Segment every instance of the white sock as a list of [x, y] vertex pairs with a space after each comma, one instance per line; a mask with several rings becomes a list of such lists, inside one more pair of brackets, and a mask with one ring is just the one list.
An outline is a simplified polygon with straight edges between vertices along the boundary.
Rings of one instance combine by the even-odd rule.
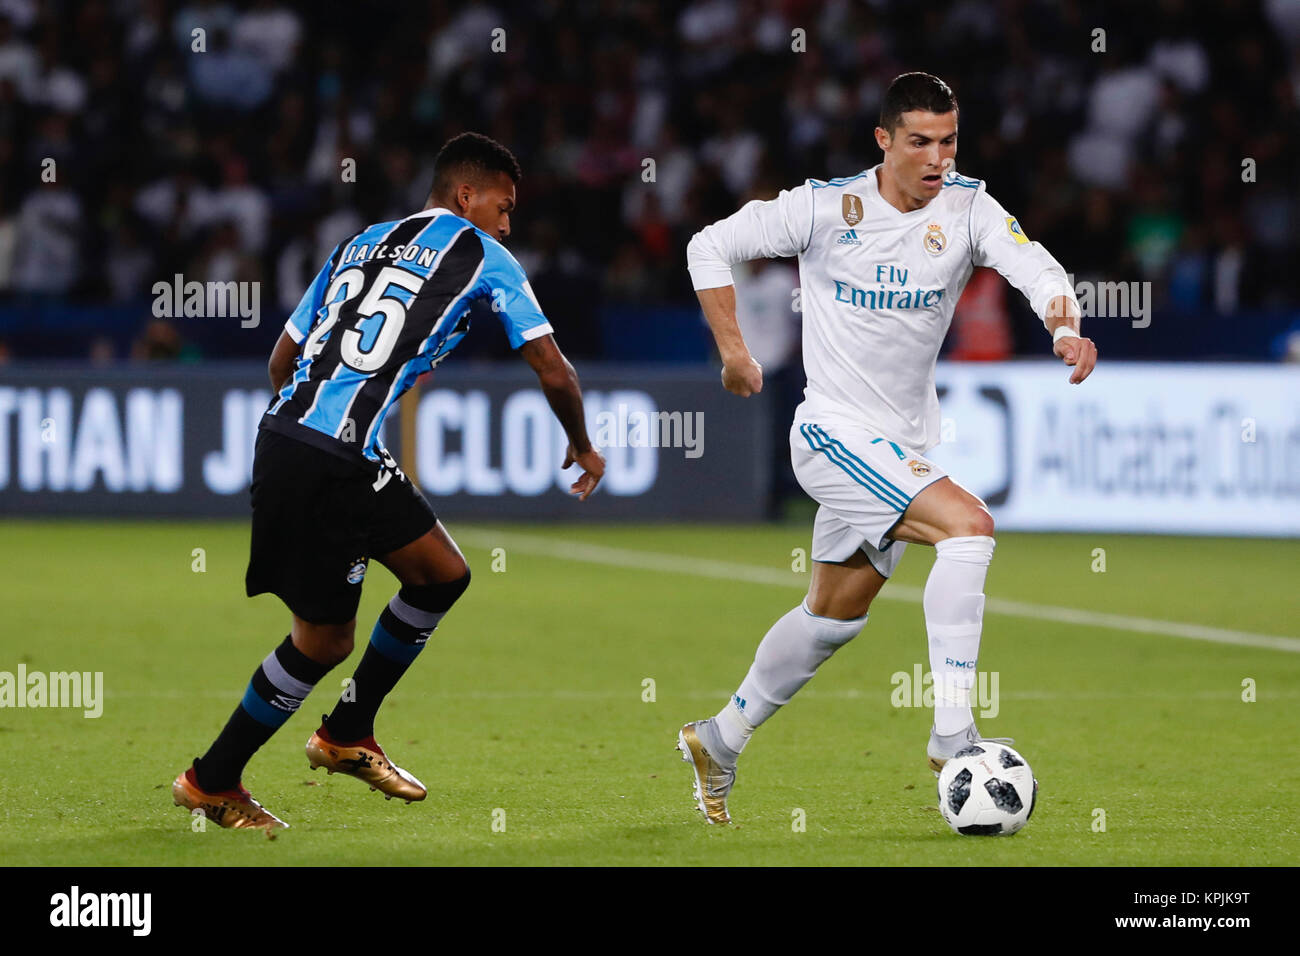
[[714, 725], [724, 744], [738, 755], [756, 728], [769, 718], [812, 678], [818, 667], [860, 631], [866, 622], [867, 616], [850, 620], [832, 619], [811, 614], [805, 602], [787, 613], [771, 627], [757, 649], [754, 662], [736, 693], [716, 717]]
[[935, 544], [936, 558], [924, 590], [923, 605], [929, 641], [930, 662], [935, 684], [935, 729], [940, 736], [961, 732], [973, 722], [970, 694], [975, 682], [985, 599], [983, 588], [995, 545], [994, 538], [987, 536], [950, 537]]

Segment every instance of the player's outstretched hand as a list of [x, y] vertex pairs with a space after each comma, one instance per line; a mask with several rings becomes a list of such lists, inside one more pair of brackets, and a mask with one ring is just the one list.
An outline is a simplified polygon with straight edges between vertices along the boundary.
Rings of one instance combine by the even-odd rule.
[[571, 443], [567, 449], [563, 467], [567, 468], [576, 463], [583, 468], [583, 473], [571, 486], [571, 493], [578, 495], [579, 500], [585, 500], [597, 486], [605, 471], [605, 460], [594, 447], [581, 454], [576, 454]]
[[727, 390], [744, 398], [762, 391], [762, 366], [750, 355], [743, 361], [734, 365], [724, 365], [722, 372], [722, 383]]
[[1064, 360], [1065, 364], [1075, 369], [1069, 380], [1070, 384], [1078, 384], [1088, 377], [1097, 362], [1097, 349], [1091, 339], [1079, 337], [1064, 337], [1054, 344], [1054, 353]]

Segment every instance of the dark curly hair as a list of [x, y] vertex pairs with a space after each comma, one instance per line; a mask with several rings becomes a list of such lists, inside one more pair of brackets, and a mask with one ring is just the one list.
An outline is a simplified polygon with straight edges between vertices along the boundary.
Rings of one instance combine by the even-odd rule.
[[441, 197], [462, 182], [481, 183], [492, 173], [505, 173], [516, 185], [521, 177], [521, 171], [517, 160], [510, 150], [492, 138], [476, 132], [467, 132], [456, 136], [446, 142], [437, 155], [435, 161], [431, 197]]
[[956, 98], [952, 90], [942, 79], [924, 72], [912, 72], [899, 75], [889, 85], [883, 101], [878, 124], [892, 136], [901, 119], [901, 113], [917, 110], [943, 114], [958, 109]]

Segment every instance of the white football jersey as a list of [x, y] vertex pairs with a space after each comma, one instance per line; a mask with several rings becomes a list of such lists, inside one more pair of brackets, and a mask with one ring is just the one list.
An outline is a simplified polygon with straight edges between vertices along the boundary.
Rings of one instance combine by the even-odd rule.
[[1026, 238], [1016, 219], [986, 192], [985, 183], [949, 172], [938, 195], [922, 208], [903, 213], [878, 195], [877, 166], [851, 177], [820, 181], [811, 179], [769, 201], [755, 201], [695, 234], [688, 246], [688, 265], [695, 290], [733, 285], [730, 265], [751, 259], [798, 256], [806, 390], [795, 421], [871, 427], [922, 454], [938, 444], [940, 417], [934, 381], [936, 360], [962, 290], [976, 266], [992, 266], [1025, 295], [1044, 322], [1049, 301], [1060, 294], [1075, 299], [1066, 272], [1042, 246]]

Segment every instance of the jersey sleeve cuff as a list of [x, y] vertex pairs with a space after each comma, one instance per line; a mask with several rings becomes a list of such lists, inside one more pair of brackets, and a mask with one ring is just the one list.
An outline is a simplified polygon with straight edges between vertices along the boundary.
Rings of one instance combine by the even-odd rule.
[[288, 333], [295, 343], [301, 345], [307, 335], [296, 328], [291, 319], [285, 323], [284, 330]]
[[520, 336], [520, 345], [532, 340], [548, 334], [553, 334], [553, 327], [548, 323], [543, 323], [523, 330]]
[[705, 289], [717, 288], [734, 285], [734, 279], [730, 267], [726, 266], [714, 266], [692, 265], [687, 268], [691, 277], [693, 289], [697, 291]]

